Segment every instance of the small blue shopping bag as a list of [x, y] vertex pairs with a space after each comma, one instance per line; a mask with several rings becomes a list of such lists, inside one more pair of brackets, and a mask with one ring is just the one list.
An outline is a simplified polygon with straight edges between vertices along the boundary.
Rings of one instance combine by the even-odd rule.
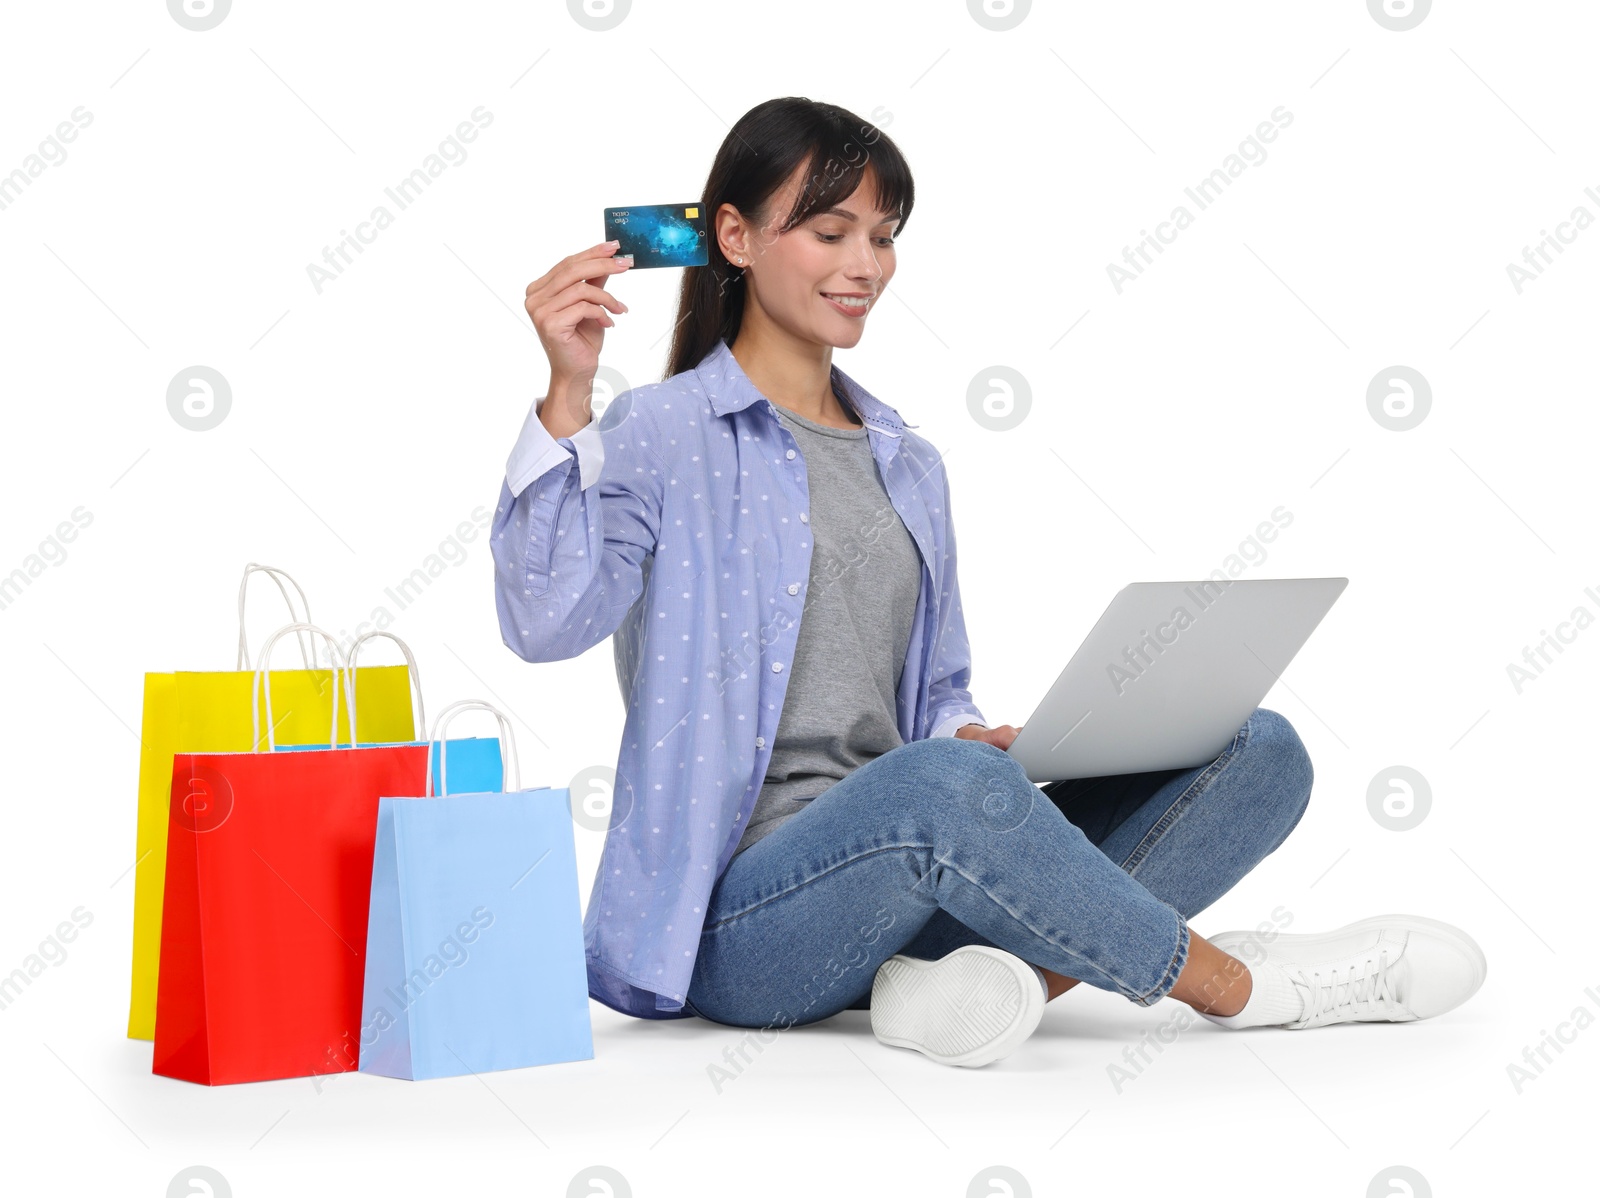
[[[442, 712], [428, 742], [439, 746], [442, 796], [380, 798], [369, 915], [359, 1057], [359, 1071], [416, 1080], [594, 1058], [573, 831], [567, 788], [520, 789], [514, 744], [507, 719], [489, 704], [463, 700]], [[511, 790], [462, 794], [453, 786], [455, 744], [443, 736], [450, 718], [466, 708], [488, 709], [499, 719]]]
[[[431, 784], [433, 794], [497, 792], [504, 787], [501, 746], [496, 738], [471, 737], [450, 741], [449, 758], [453, 775], [448, 792], [440, 778], [444, 755], [435, 751], [431, 756]], [[350, 713], [350, 728], [356, 727], [357, 679], [356, 662], [361, 643], [380, 636], [394, 641], [400, 648], [408, 664], [413, 708], [413, 727], [420, 731], [427, 731], [419, 672], [413, 653], [400, 638], [386, 631], [371, 631], [357, 638], [350, 647], [344, 678], [346, 703]], [[306, 744], [274, 744], [275, 751], [311, 751], [329, 749], [327, 742]], [[399, 742], [385, 741], [331, 747], [374, 747], [421, 742]]]

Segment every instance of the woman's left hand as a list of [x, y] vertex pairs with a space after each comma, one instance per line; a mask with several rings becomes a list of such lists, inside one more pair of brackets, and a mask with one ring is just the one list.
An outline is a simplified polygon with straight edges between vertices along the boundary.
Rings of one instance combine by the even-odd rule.
[[976, 723], [960, 726], [954, 734], [958, 738], [983, 741], [1004, 750], [1008, 749], [1020, 731], [1020, 727], [1015, 727], [1008, 724], [993, 728]]

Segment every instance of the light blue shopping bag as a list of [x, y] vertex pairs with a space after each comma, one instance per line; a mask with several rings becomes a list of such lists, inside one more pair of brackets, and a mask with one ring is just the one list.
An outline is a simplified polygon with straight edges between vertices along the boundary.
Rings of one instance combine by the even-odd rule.
[[[359, 1071], [415, 1080], [589, 1059], [593, 1054], [574, 837], [567, 788], [521, 789], [509, 721], [489, 704], [466, 700], [443, 711], [430, 736], [430, 757], [440, 743], [442, 796], [380, 798], [369, 915], [359, 1057]], [[450, 717], [467, 708], [488, 709], [499, 718], [510, 791], [460, 794], [455, 788], [455, 744], [443, 736]]]
[[[440, 775], [444, 756], [436, 751], [431, 755], [431, 785], [433, 794], [494, 792], [501, 791], [504, 785], [501, 746], [496, 738], [470, 737], [450, 742], [449, 758], [453, 775], [449, 791], [445, 788]], [[427, 730], [419, 672], [413, 653], [400, 638], [386, 631], [371, 631], [357, 638], [351, 645], [344, 674], [345, 696], [350, 715], [350, 728], [356, 728], [357, 678], [356, 663], [360, 646], [365, 641], [380, 636], [392, 640], [400, 647], [408, 665], [413, 705], [413, 727], [421, 732]], [[275, 751], [308, 751], [329, 749], [329, 743], [274, 744]], [[422, 742], [360, 742], [356, 747], [373, 747]], [[334, 746], [348, 748], [352, 745]]]

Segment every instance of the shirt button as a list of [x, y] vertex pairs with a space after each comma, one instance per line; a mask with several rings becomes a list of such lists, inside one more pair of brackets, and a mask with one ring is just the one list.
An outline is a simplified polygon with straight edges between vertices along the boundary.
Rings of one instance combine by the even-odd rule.
[[778, 662], [773, 662], [771, 668], [772, 672], [776, 673], [781, 671], [783, 667], [782, 663]]
[[755, 739], [755, 744], [758, 749], [765, 746], [765, 738], [758, 735]]
[[801, 513], [799, 518], [802, 523], [809, 523], [809, 518], [807, 513]]
[[792, 449], [786, 450], [786, 458], [793, 460], [796, 456], [796, 451]]
[[790, 595], [794, 595], [798, 593], [799, 588], [798, 584], [790, 584], [787, 589], [787, 590]]

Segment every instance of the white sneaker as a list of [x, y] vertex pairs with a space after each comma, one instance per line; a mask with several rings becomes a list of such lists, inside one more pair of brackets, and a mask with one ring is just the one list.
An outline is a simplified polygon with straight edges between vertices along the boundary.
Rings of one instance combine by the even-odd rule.
[[[1417, 916], [1395, 914], [1368, 918], [1330, 932], [1310, 934], [1281, 933], [1268, 943], [1251, 931], [1226, 932], [1207, 940], [1257, 971], [1264, 952], [1266, 965], [1277, 966], [1300, 998], [1300, 1016], [1269, 1025], [1298, 1029], [1350, 1022], [1404, 1022], [1432, 1017], [1458, 1007], [1479, 989], [1486, 975], [1486, 958], [1470, 935], [1448, 924]], [[1208, 1016], [1212, 1021], [1229, 1025], [1229, 1017]]]
[[985, 1065], [1010, 1053], [1032, 1034], [1040, 1022], [1046, 1001], [1045, 978], [1033, 965], [1001, 949], [983, 945], [961, 946], [935, 962], [898, 954], [885, 961], [875, 975], [870, 1001], [871, 1024], [876, 1037], [885, 1044], [914, 1049], [945, 1065], [972, 1067]]

